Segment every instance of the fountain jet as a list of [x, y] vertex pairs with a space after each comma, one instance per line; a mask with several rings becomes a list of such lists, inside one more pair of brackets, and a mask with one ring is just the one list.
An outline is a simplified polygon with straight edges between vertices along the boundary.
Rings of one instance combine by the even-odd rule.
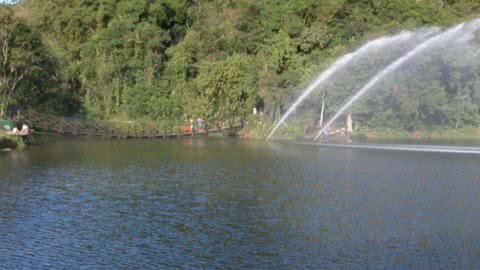
[[368, 42], [364, 45], [355, 51], [351, 53], [347, 54], [340, 58], [331, 65], [315, 79], [315, 81], [306, 88], [306, 89], [289, 108], [279, 121], [275, 126], [267, 138], [268, 141], [277, 130], [295, 110], [318, 86], [328, 79], [337, 72], [350, 63], [355, 59], [369, 51], [370, 49], [384, 47], [391, 44], [409, 39], [413, 33], [409, 31], [405, 31], [393, 36], [388, 36], [382, 37], [372, 41]]
[[[315, 141], [330, 127], [335, 120], [336, 120], [360, 98], [374, 86], [385, 77], [395, 71], [405, 63], [420, 53], [433, 46], [446, 40], [450, 40], [455, 37], [464, 30], [466, 30], [460, 38], [460, 40], [468, 41], [468, 37], [472, 36], [472, 33], [478, 29], [480, 25], [480, 20], [476, 20], [468, 24], [463, 23], [446, 30], [428, 39], [392, 63], [376, 75], [364, 86], [341, 107], [338, 111], [324, 126], [317, 135], [314, 140]], [[454, 41], [458, 43], [458, 40]]]

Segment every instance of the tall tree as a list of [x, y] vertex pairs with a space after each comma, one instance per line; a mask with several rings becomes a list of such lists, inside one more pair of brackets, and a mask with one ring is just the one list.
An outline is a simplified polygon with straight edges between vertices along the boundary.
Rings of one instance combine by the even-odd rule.
[[14, 11], [12, 7], [0, 7], [0, 38], [0, 93], [1, 97], [0, 116], [4, 116], [9, 106], [23, 88], [23, 94], [26, 99], [29, 95], [39, 97], [37, 91], [45, 92], [48, 83], [54, 76], [54, 69], [55, 65], [54, 61], [50, 56], [43, 43], [39, 34], [35, 32], [28, 26], [24, 20], [15, 16]]

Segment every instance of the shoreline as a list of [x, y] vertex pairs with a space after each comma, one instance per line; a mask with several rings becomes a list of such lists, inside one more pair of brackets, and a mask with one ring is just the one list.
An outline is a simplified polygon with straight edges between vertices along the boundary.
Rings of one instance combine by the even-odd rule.
[[14, 150], [23, 150], [26, 146], [26, 144], [21, 137], [13, 136], [6, 136], [0, 135], [0, 152], [6, 153], [10, 152]]
[[[480, 127], [473, 127], [453, 128], [431, 127], [423, 130], [409, 131], [387, 128], [356, 128], [350, 136], [330, 136], [329, 139], [336, 140], [352, 139], [355, 140], [406, 140], [411, 141], [446, 140], [476, 141], [480, 142]], [[248, 124], [251, 125], [246, 125], [244, 129], [240, 131], [239, 136], [245, 139], [266, 139], [273, 126], [269, 121], [263, 121], [256, 119]], [[272, 140], [289, 140], [310, 138], [313, 133], [306, 133], [302, 123], [299, 121], [278, 130]]]
[[[463, 128], [459, 129], [445, 129], [441, 130], [437, 129], [423, 131], [407, 132], [389, 129], [368, 129], [356, 130], [349, 136], [332, 136], [327, 139], [333, 143], [341, 143], [347, 141], [351, 142], [372, 143], [395, 141], [397, 142], [417, 144], [418, 143], [433, 143], [441, 141], [446, 142], [468, 142], [474, 144], [480, 144], [480, 128]], [[27, 145], [23, 138], [16, 136], [12, 136], [0, 135], [0, 152], [10, 152], [14, 150], [23, 150]], [[238, 131], [234, 137], [244, 140], [266, 140], [265, 132], [261, 132], [247, 125], [242, 129]], [[296, 129], [297, 132], [293, 132], [288, 134], [280, 134], [271, 141], [282, 140], [292, 141], [297, 140], [309, 140], [304, 134], [299, 134], [300, 129]], [[198, 134], [198, 136], [215, 138], [224, 137], [233, 137], [223, 133], [212, 134], [206, 136], [203, 134]], [[91, 139], [96, 137], [80, 136], [64, 136], [76, 139]]]

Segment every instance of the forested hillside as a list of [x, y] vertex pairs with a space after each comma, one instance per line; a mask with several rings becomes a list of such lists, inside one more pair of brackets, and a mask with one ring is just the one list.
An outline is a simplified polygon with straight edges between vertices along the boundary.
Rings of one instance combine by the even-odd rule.
[[[0, 92], [2, 96], [2, 110], [33, 109], [53, 113], [105, 119], [130, 119], [143, 118], [160, 122], [176, 124], [190, 117], [202, 116], [212, 122], [230, 122], [249, 116], [255, 106], [264, 112], [265, 119], [275, 121], [299, 93], [304, 85], [336, 58], [374, 37], [429, 25], [446, 26], [475, 17], [480, 10], [480, 2], [475, 0], [255, 0], [32, 0], [13, 5], [0, 5]], [[381, 92], [381, 98], [372, 99], [370, 105], [359, 109], [359, 119], [364, 125], [375, 127], [387, 126], [410, 130], [423, 126], [440, 125], [451, 127], [474, 126], [480, 124], [480, 66], [474, 62], [437, 76], [438, 67], [433, 67], [427, 84], [424, 79], [419, 87], [408, 87], [400, 83], [390, 87], [397, 90]], [[345, 89], [345, 93], [338, 97], [331, 93], [327, 97], [327, 116], [332, 115], [337, 106], [356, 89]], [[468, 79], [459, 79], [465, 71], [469, 74]], [[410, 88], [410, 92], [401, 92], [405, 88]]]

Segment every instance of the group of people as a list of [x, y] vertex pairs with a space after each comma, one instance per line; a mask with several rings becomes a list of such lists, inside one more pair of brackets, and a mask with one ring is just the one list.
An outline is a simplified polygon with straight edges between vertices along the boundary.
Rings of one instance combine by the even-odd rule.
[[199, 116], [196, 120], [196, 121], [192, 118], [191, 118], [185, 122], [183, 129], [183, 132], [186, 133], [201, 132], [205, 132], [205, 126], [203, 118]]
[[15, 127], [7, 132], [8, 135], [29, 135], [32, 131], [28, 125], [24, 124], [23, 123], [21, 130], [20, 130], [16, 127]]

